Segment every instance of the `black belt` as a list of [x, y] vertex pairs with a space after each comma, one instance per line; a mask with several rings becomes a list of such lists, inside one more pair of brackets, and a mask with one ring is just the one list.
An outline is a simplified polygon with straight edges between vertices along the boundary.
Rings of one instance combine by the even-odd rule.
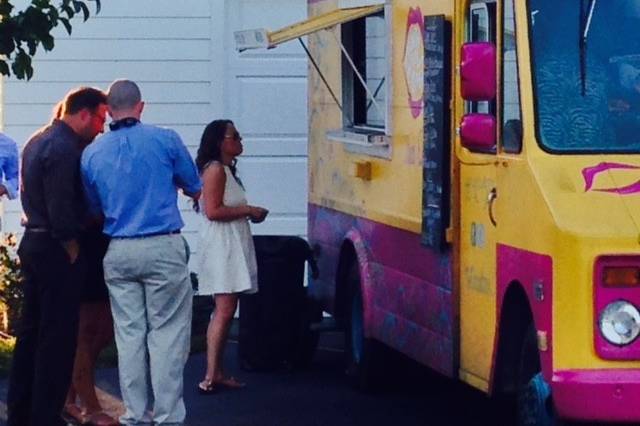
[[175, 230], [171, 231], [166, 231], [151, 233], [141, 235], [129, 236], [121, 236], [123, 237], [115, 236], [111, 238], [118, 239], [131, 239], [146, 238], [159, 236], [168, 235], [180, 234], [182, 232], [179, 230]]
[[50, 231], [50, 229], [43, 227], [27, 227], [25, 230], [25, 232], [41, 233], [49, 233]]

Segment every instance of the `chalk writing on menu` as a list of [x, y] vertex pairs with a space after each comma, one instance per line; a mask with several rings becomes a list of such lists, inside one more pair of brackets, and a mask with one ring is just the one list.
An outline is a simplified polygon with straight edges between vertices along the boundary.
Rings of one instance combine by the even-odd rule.
[[446, 244], [445, 239], [446, 229], [449, 225], [449, 173], [450, 113], [449, 109], [450, 89], [450, 34], [449, 24], [442, 15], [425, 17], [424, 38], [425, 44], [424, 67], [424, 146], [423, 165], [422, 232], [421, 239], [423, 245], [438, 250], [443, 250]]

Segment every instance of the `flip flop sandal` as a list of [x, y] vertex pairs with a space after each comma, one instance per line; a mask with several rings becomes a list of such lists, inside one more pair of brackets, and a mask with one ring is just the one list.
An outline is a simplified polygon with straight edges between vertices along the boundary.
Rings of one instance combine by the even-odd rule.
[[75, 426], [78, 425], [86, 425], [86, 420], [80, 408], [74, 405], [72, 406], [65, 406], [61, 414], [62, 419], [68, 423]]
[[205, 381], [203, 381], [197, 384], [197, 390], [199, 394], [204, 395], [210, 395], [216, 393], [217, 391], [213, 383]]

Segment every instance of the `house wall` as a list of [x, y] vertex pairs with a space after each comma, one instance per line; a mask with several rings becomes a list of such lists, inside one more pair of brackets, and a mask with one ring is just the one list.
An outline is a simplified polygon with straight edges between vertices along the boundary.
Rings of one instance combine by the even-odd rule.
[[[217, 117], [233, 119], [244, 138], [245, 151], [239, 162], [239, 170], [251, 203], [265, 206], [272, 211], [266, 223], [253, 227], [256, 234], [306, 234], [306, 151], [307, 129], [306, 86], [306, 60], [303, 50], [292, 42], [276, 50], [238, 54], [234, 49], [232, 31], [257, 26], [275, 27], [306, 18], [306, 3], [298, 0], [190, 0], [186, 3], [169, 0], [102, 0], [102, 11], [85, 22], [75, 19], [71, 38], [62, 28], [57, 29], [56, 45], [52, 52], [39, 51], [34, 61], [35, 75], [31, 81], [26, 82], [11, 78], [5, 79], [2, 90], [2, 121], [4, 131], [22, 146], [31, 134], [50, 119], [53, 106], [70, 89], [84, 84], [105, 89], [115, 78], [129, 78], [139, 83], [146, 105], [142, 121], [175, 129], [181, 136], [195, 158], [200, 136], [206, 124]], [[184, 233], [194, 249], [199, 217], [194, 213], [186, 199], [181, 199], [180, 204], [186, 224]], [[3, 231], [20, 233], [20, 203], [5, 201]], [[20, 0], [17, 7], [27, 4], [27, 0]]]

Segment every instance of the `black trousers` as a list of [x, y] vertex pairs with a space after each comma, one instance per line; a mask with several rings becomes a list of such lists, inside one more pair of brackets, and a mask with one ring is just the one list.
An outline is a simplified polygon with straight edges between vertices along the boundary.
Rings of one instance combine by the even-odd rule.
[[24, 281], [24, 305], [11, 367], [7, 400], [8, 416], [8, 426], [63, 426], [67, 424], [60, 418], [71, 379], [77, 340], [77, 334], [80, 298], [86, 265], [82, 253], [72, 265], [64, 248], [47, 233], [38, 233], [26, 231], [18, 250]]

